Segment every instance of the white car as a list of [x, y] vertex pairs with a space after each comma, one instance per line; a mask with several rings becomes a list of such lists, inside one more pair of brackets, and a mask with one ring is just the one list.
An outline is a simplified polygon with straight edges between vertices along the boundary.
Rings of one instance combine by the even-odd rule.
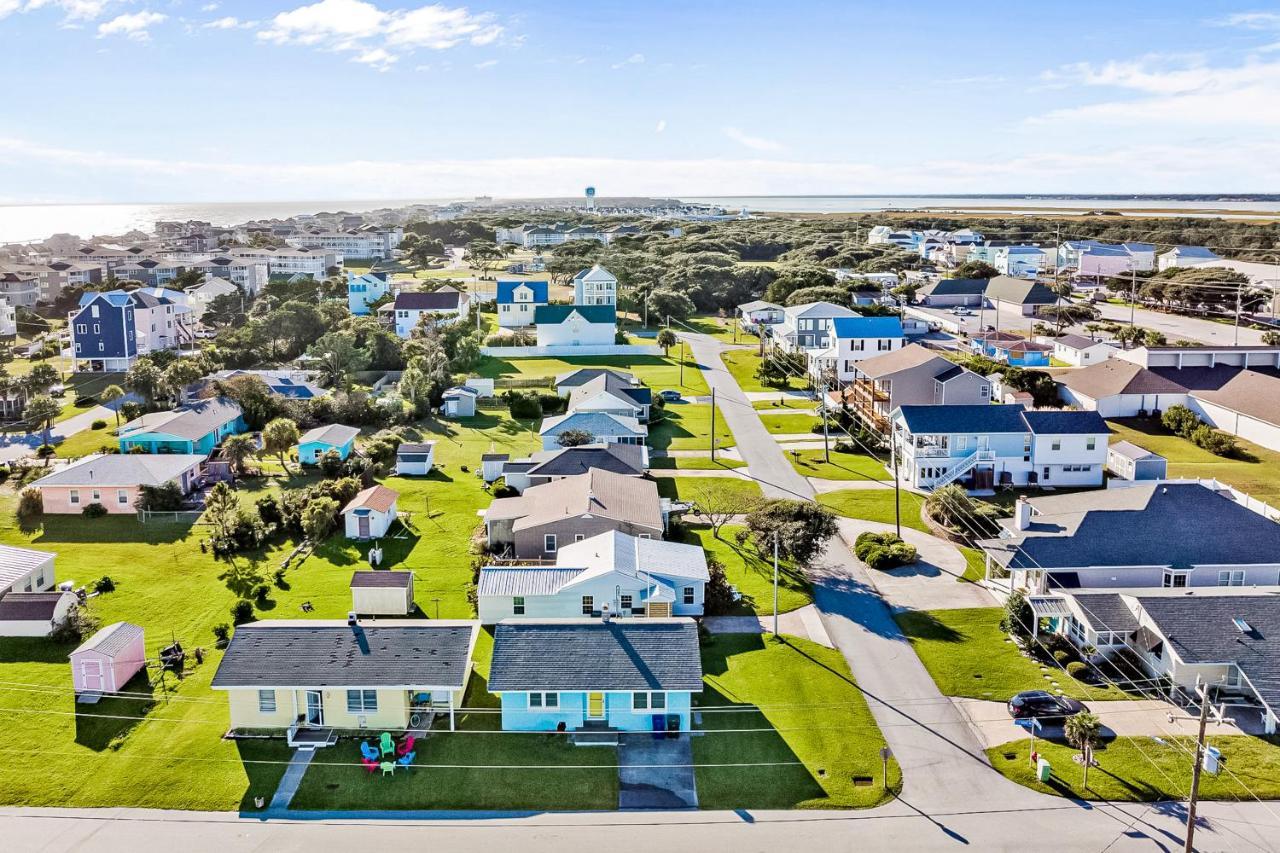
[[973, 312], [969, 309], [964, 307], [957, 307], [952, 310], [953, 315], [958, 316], [972, 316]]

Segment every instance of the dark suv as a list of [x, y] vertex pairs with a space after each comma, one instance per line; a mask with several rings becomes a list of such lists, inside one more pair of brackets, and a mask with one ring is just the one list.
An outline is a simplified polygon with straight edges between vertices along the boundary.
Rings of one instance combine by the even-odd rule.
[[1007, 705], [1008, 711], [1013, 719], [1024, 719], [1033, 718], [1043, 720], [1060, 720], [1080, 712], [1089, 710], [1084, 704], [1076, 700], [1042, 691], [1035, 690], [1020, 692], [1010, 699]]

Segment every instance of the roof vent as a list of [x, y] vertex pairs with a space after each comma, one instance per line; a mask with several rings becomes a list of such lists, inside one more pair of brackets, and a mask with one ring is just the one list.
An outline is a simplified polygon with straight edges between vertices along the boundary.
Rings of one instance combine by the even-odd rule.
[[1251, 633], [1252, 629], [1248, 622], [1241, 618], [1233, 618], [1232, 623], [1239, 632], [1244, 633]]

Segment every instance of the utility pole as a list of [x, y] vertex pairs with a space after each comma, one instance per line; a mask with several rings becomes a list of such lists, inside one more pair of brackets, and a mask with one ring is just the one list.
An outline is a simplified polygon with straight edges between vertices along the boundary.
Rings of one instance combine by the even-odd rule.
[[778, 605], [778, 581], [779, 549], [778, 535], [775, 531], [774, 535], [773, 560], [773, 634], [776, 640], [779, 636]]
[[711, 390], [711, 418], [710, 441], [711, 460], [715, 462], [716, 444], [716, 390], [713, 386]]
[[1236, 305], [1234, 331], [1234, 340], [1233, 344], [1239, 346], [1239, 340], [1240, 322], [1242, 307], [1242, 294], [1241, 285], [1237, 284]]
[[683, 376], [685, 357], [685, 339], [681, 337], [681, 350], [680, 363], [679, 384], [684, 387]]
[[1130, 326], [1135, 325], [1136, 301], [1136, 266], [1131, 269], [1131, 286], [1130, 301], [1131, 309]]
[[[1198, 718], [1170, 713], [1168, 717], [1170, 724], [1176, 720], [1198, 720], [1198, 731], [1190, 793], [1189, 794], [1184, 853], [1194, 853], [1194, 836], [1200, 779], [1206, 751], [1205, 740], [1207, 723], [1210, 712], [1210, 703], [1208, 686], [1197, 677], [1196, 693], [1200, 700], [1200, 711]], [[1235, 722], [1230, 718], [1226, 718], [1215, 712], [1215, 720], [1218, 724]]]
[[827, 399], [824, 388], [824, 392], [821, 398], [822, 406], [821, 414], [823, 426], [824, 454], [824, 461], [830, 464], [829, 432], [828, 421], [828, 415], [826, 403]]
[[897, 538], [901, 539], [900, 493], [900, 486], [898, 462], [898, 458], [896, 450], [896, 437], [893, 431], [892, 425], [890, 425], [890, 436], [891, 454], [894, 482], [895, 526]]

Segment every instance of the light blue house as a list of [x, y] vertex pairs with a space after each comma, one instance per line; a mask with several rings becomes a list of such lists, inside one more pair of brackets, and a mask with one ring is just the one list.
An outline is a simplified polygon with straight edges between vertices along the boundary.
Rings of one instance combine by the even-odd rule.
[[562, 434], [571, 430], [580, 430], [592, 436], [591, 444], [645, 444], [648, 433], [647, 427], [636, 418], [594, 411], [581, 411], [544, 419], [540, 431], [544, 451], [562, 448], [559, 439]]
[[121, 452], [126, 453], [138, 448], [147, 453], [172, 453], [209, 455], [224, 438], [248, 430], [240, 406], [229, 398], [218, 397], [186, 404], [171, 411], [148, 413], [124, 425], [119, 431], [119, 445]]
[[689, 618], [653, 618], [612, 621], [585, 618], [561, 620], [507, 620], [496, 625], [488, 689], [500, 698], [503, 730], [523, 731], [690, 731], [692, 694], [702, 690], [702, 673], [696, 624]]
[[996, 252], [996, 257], [994, 265], [999, 272], [1005, 275], [1021, 278], [1034, 278], [1046, 267], [1046, 252], [1037, 246], [1023, 245], [1014, 245], [999, 248]]
[[302, 464], [318, 464], [322, 456], [331, 450], [336, 451], [342, 460], [347, 460], [354, 448], [354, 442], [359, 433], [358, 428], [337, 424], [332, 424], [314, 428], [303, 435], [298, 443], [298, 458]]
[[347, 273], [348, 299], [349, 312], [354, 315], [367, 315], [371, 313], [371, 305], [389, 292], [390, 284], [390, 274], [386, 272], [370, 272], [358, 276], [351, 273]]
[[1046, 367], [1051, 365], [1051, 355], [1054, 349], [1052, 345], [1042, 344], [1034, 341], [1022, 340], [1014, 342], [1001, 342], [992, 344], [989, 348], [991, 357], [1004, 362], [1012, 366], [1025, 367]]

